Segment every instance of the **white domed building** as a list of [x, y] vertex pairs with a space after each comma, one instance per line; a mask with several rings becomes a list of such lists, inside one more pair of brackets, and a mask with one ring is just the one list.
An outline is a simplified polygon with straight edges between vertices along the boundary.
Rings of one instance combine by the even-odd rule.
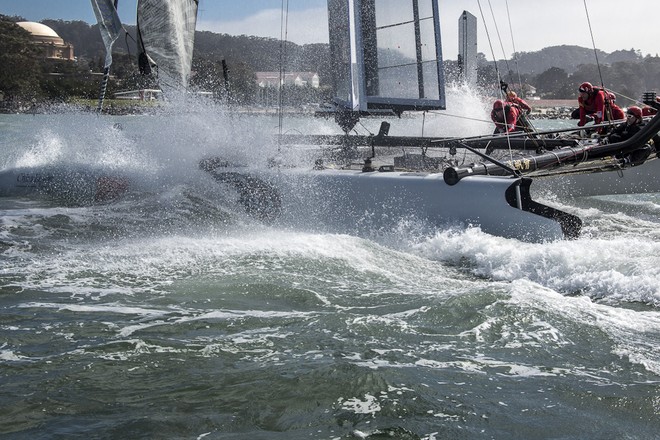
[[63, 39], [49, 26], [35, 22], [19, 22], [16, 24], [30, 33], [35, 45], [42, 48], [44, 58], [49, 59], [74, 61], [74, 48], [72, 44], [65, 43]]

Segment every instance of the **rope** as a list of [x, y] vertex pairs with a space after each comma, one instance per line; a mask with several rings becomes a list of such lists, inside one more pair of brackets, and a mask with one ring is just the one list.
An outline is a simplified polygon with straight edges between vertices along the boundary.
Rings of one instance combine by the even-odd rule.
[[[504, 83], [500, 74], [490, 36], [481, 5], [480, 0], [476, 0], [478, 5], [486, 33], [489, 45], [493, 59], [496, 72], [497, 80], [500, 85], [504, 84]], [[512, 149], [508, 131], [506, 131], [507, 140], [509, 149], [510, 158], [513, 160], [513, 149]], [[500, 99], [504, 100], [503, 91], [502, 87], [500, 87], [499, 90]], [[504, 124], [506, 127], [506, 114], [504, 111]], [[489, 4], [490, 6], [490, 0], [488, 0]], [[491, 15], [492, 13], [492, 6], [491, 9]], [[499, 37], [499, 30], [498, 35]]]
[[[103, 78], [100, 85], [98, 102], [97, 107], [97, 112], [99, 113], [102, 111], [107, 89], [107, 87], [110, 75], [110, 63], [104, 66]], [[118, 0], [114, 0], [113, 4], [115, 11], [117, 11], [118, 5]], [[122, 29], [123, 29], [126, 35], [128, 35], [128, 33], [122, 25]], [[110, 58], [111, 56], [111, 48], [110, 50]], [[99, 22], [99, 28], [101, 25]], [[107, 46], [105, 50], [108, 50]], [[106, 63], [107, 61], [107, 55], [106, 57]]]
[[502, 51], [502, 55], [506, 65], [507, 70], [507, 74], [512, 71], [508, 63], [508, 61], [504, 47], [497, 23], [492, 7], [491, 1], [489, 0], [488, 0], [489, 8], [490, 8], [491, 16], [493, 20], [499, 43]]
[[[514, 55], [514, 59], [516, 67], [518, 78], [518, 83], [520, 88], [521, 96], [523, 91], [522, 80], [519, 66], [518, 61], [517, 54], [511, 21], [510, 11], [508, 5], [508, 0], [505, 0], [508, 21]], [[522, 116], [524, 122], [523, 127], [524, 130], [531, 133], [535, 134], [539, 133], [536, 128], [525, 114], [521, 113], [521, 118]], [[536, 141], [533, 142], [538, 149], [538, 145]]]
[[591, 23], [587, 4], [586, 0], [583, 0], [587, 20], [591, 39], [595, 57], [600, 79], [601, 85], [603, 89], [605, 88], [600, 64], [599, 61], [594, 37]]
[[608, 90], [610, 91], [621, 97], [633, 102], [640, 107], [646, 105], [644, 102], [639, 100], [639, 99], [628, 96], [625, 94], [615, 90], [609, 89]]
[[587, 0], [583, 0], [584, 7], [587, 20], [596, 62], [599, 74], [600, 82], [605, 95], [605, 104], [606, 118], [603, 118], [610, 122], [610, 126], [613, 118], [610, 102], [607, 93], [604, 83], [601, 67], [598, 57], [596, 46], [591, 23], [587, 4]]
[[498, 80], [500, 80], [500, 76], [492, 43], [488, 29], [488, 25], [487, 27], [485, 23], [486, 23], [481, 4], [480, 0], [477, 0], [477, 2], [480, 12], [481, 17], [484, 24], [484, 29], [486, 33], [489, 46], [494, 62], [494, 64]]
[[283, 97], [285, 78], [285, 69], [284, 64], [286, 60], [286, 44], [288, 37], [288, 23], [289, 5], [288, 0], [282, 0], [281, 7], [281, 25], [280, 48], [280, 60], [279, 79], [280, 83], [278, 89], [279, 93], [278, 94], [278, 127], [280, 136], [281, 138], [283, 127]]
[[512, 44], [514, 55], [514, 59], [516, 67], [518, 78], [518, 84], [520, 85], [521, 91], [523, 91], [522, 86], [522, 80], [518, 61], [517, 52], [515, 44], [515, 39], [514, 39], [510, 13], [508, 4], [508, 0], [505, 1], [506, 6], [508, 22], [509, 26], [509, 30], [511, 37]]
[[439, 116], [451, 117], [474, 121], [492, 124], [492, 120], [487, 120], [459, 115], [451, 114], [435, 110], [431, 110], [428, 112]]
[[426, 117], [427, 112], [425, 110], [423, 113], [422, 126], [421, 134], [423, 138], [424, 135], [424, 131], [425, 127]]

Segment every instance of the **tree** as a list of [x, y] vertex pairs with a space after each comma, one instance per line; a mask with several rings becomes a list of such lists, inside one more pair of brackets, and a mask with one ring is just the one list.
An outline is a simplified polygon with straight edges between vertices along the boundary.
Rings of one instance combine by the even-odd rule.
[[230, 98], [232, 102], [243, 104], [250, 104], [255, 102], [258, 92], [258, 86], [256, 80], [256, 74], [248, 64], [243, 62], [239, 62], [229, 66], [229, 88]]
[[31, 40], [30, 34], [12, 21], [7, 20], [4, 16], [0, 16], [0, 89], [8, 100], [29, 99], [37, 95], [40, 69], [36, 59], [37, 51]]
[[484, 89], [489, 90], [499, 87], [496, 68], [495, 67], [495, 63], [489, 62], [486, 57], [483, 53], [479, 52], [477, 55], [477, 86]]
[[567, 98], [565, 94], [568, 82], [568, 75], [564, 69], [556, 67], [552, 67], [536, 76], [535, 81], [539, 94], [545, 97], [557, 99], [560, 98]]
[[639, 64], [628, 62], [616, 62], [611, 67], [608, 77], [609, 81], [605, 86], [616, 93], [617, 97], [617, 104], [622, 105], [633, 105], [639, 100], [644, 90], [644, 76], [639, 74]]
[[224, 96], [225, 88], [222, 65], [220, 61], [213, 61], [206, 59], [195, 57], [192, 64], [192, 69], [190, 81], [190, 86], [201, 91], [212, 92], [215, 97]]
[[660, 91], [660, 57], [656, 55], [655, 57], [648, 56], [644, 58], [642, 65], [643, 67], [642, 74], [644, 78], [645, 91]]

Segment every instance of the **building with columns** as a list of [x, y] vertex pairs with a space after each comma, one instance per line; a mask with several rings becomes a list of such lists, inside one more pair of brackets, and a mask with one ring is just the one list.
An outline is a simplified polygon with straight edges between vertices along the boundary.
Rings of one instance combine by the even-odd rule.
[[41, 49], [43, 58], [53, 60], [58, 60], [75, 61], [73, 45], [65, 42], [53, 29], [46, 25], [35, 22], [19, 22], [16, 24], [29, 32], [35, 45]]

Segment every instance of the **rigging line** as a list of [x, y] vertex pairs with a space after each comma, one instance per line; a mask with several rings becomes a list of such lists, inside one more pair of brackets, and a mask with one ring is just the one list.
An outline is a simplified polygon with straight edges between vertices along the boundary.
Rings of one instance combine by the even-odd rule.
[[506, 54], [502, 40], [494, 13], [491, 2], [492, 1], [488, 0], [488, 2], [491, 14], [497, 35], [501, 50], [502, 50], [502, 55], [506, 65], [507, 70], [507, 74], [511, 71]]
[[424, 135], [424, 131], [425, 127], [426, 117], [427, 111], [424, 111], [423, 114], [421, 136], [423, 137]]
[[500, 79], [500, 77], [497, 63], [489, 32], [487, 27], [480, 0], [477, 0], [478, 8], [479, 6], [480, 14], [482, 19], [482, 23], [484, 23], [484, 29], [486, 33], [489, 46], [493, 59], [494, 65], [498, 80]]
[[428, 20], [432, 20], [433, 19], [432, 15], [427, 17], [420, 17], [419, 20], [408, 20], [403, 22], [399, 22], [391, 24], [380, 26], [375, 26], [377, 31], [389, 28], [396, 27], [404, 25], [413, 24], [417, 21], [420, 22]]
[[606, 89], [616, 94], [617, 96], [628, 99], [628, 100], [634, 102], [636, 106], [637, 105], [641, 105], [642, 106], [646, 104], [644, 102], [639, 100], [639, 99], [628, 96], [625, 94], [615, 90], [610, 89]]
[[[588, 9], [586, 0], [583, 0], [588, 25], [597, 66], [601, 85], [602, 89], [606, 90], [604, 83], [601, 67], [599, 61], [594, 37], [591, 23]], [[608, 115], [602, 115], [608, 117], [606, 118], [610, 123], [610, 125], [614, 125], [611, 123], [612, 119], [612, 113], [610, 103], [607, 92], [603, 92], [605, 93], [605, 111]]]
[[586, 0], [583, 0], [585, 11], [592, 43], [593, 48], [600, 79], [601, 85], [604, 89], [605, 88], [600, 64], [599, 61], [594, 37], [591, 23], [588, 9]]
[[[494, 64], [498, 83], [500, 86], [503, 82], [498, 67], [497, 62], [489, 32], [486, 23], [482, 7], [481, 6], [481, 1], [477, 0], [478, 5], [486, 33]], [[507, 142], [508, 143], [511, 160], [513, 160], [513, 151], [511, 145], [508, 129], [506, 132]], [[500, 99], [504, 99], [502, 86], [498, 87], [498, 92]], [[505, 127], [507, 126], [506, 121], [506, 113], [507, 112], [503, 111], [504, 120], [503, 122]], [[491, 11], [492, 13], [492, 6]], [[490, 0], [489, 1], [490, 6]]]
[[286, 58], [286, 44], [288, 36], [288, 13], [289, 5], [288, 0], [282, 0], [281, 7], [281, 24], [280, 47], [280, 58], [279, 81], [280, 83], [278, 89], [278, 124], [279, 134], [282, 135], [283, 125], [283, 99], [285, 76], [285, 69], [284, 65]]
[[[110, 77], [110, 65], [106, 65], [108, 66], [104, 66], [103, 78], [100, 86], [98, 102], [97, 107], [97, 113], [100, 113], [102, 110], [105, 97], [107, 89], [107, 85], [109, 81]], [[114, 0], [113, 5], [116, 13], [118, 6], [118, 0]], [[121, 23], [119, 24], [128, 36], [128, 33]], [[111, 56], [113, 50], [109, 50]], [[99, 28], [101, 25], [99, 22]], [[106, 52], [108, 49], [106, 46]], [[130, 51], [129, 54], [130, 57]]]
[[483, 119], [467, 117], [466, 116], [450, 114], [443, 111], [442, 112], [437, 110], [431, 110], [427, 112], [430, 113], [440, 116], [450, 117], [464, 119], [464, 120], [468, 120], [492, 124], [492, 121]]
[[[374, 136], [374, 133], [369, 130], [361, 121], [358, 121], [358, 123], [369, 135], [370, 136]], [[360, 134], [354, 128], [354, 132], [358, 135]]]
[[513, 31], [511, 22], [511, 18], [508, 4], [508, 0], [505, 0], [508, 22], [509, 26], [509, 30], [511, 37], [514, 54], [513, 58], [515, 62], [518, 78], [518, 83], [520, 86], [520, 90], [522, 93], [522, 82], [517, 53]]
[[[478, 5], [481, 17], [483, 23], [492, 57], [497, 78], [498, 84], [502, 84], [502, 79], [499, 70], [498, 65], [492, 43], [492, 38], [491, 40], [490, 35], [481, 4], [481, 0], [477, 0]], [[504, 97], [503, 96], [503, 91], [501, 87], [498, 87], [500, 98]]]
[[379, 71], [384, 71], [388, 69], [395, 69], [403, 67], [413, 66], [417, 66], [420, 64], [424, 65], [425, 64], [432, 64], [437, 62], [436, 60], [430, 59], [431, 60], [423, 61], [415, 61], [398, 64], [389, 65], [383, 66], [379, 66]]
[[[513, 58], [514, 59], [518, 77], [518, 82], [520, 89], [521, 94], [524, 96], [524, 93], [521, 75], [519, 66], [517, 53], [515, 45], [515, 40], [513, 34], [510, 12], [508, 4], [508, 0], [505, 0], [508, 21], [509, 27], [509, 31], [511, 36], [513, 51], [514, 51]], [[537, 130], [526, 115], [523, 115], [524, 118], [532, 133], [537, 133]]]

